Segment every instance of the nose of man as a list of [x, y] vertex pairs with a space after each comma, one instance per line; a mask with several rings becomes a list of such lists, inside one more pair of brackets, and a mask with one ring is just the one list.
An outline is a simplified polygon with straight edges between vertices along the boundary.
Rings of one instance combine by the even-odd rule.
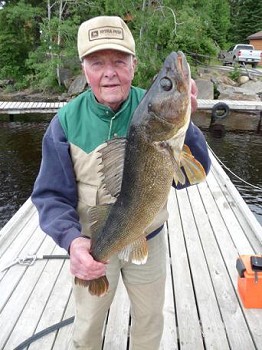
[[116, 76], [116, 71], [114, 67], [111, 63], [107, 63], [104, 68], [104, 76], [110, 79]]

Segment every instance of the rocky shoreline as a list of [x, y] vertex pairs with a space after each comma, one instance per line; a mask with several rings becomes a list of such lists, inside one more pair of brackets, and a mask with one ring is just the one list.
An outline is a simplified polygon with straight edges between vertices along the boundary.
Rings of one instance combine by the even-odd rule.
[[[237, 100], [245, 100], [262, 101], [262, 71], [260, 75], [252, 75], [252, 73], [244, 73], [239, 77], [237, 82], [229, 78], [229, 71], [225, 71], [212, 67], [198, 68], [198, 78], [195, 79], [199, 90], [198, 98], [203, 99], [214, 99], [218, 98], [224, 100], [228, 99]], [[43, 92], [35, 91], [28, 89], [17, 92], [7, 92], [8, 85], [12, 85], [12, 82], [8, 81], [0, 81], [0, 100], [4, 101], [47, 102], [68, 101], [84, 91], [87, 87], [86, 81], [84, 75], [79, 75], [76, 77], [71, 79], [66, 85], [66, 92], [60, 93], [49, 92], [47, 91]]]
[[[255, 75], [249, 72], [244, 72], [238, 77], [237, 81], [230, 79], [230, 71], [226, 70], [221, 70], [213, 67], [211, 68], [207, 68], [199, 69], [198, 73], [199, 77], [196, 81], [199, 91], [198, 98], [205, 99], [233, 100], [262, 101], [262, 74]], [[213, 90], [213, 96], [212, 94], [211, 90]]]

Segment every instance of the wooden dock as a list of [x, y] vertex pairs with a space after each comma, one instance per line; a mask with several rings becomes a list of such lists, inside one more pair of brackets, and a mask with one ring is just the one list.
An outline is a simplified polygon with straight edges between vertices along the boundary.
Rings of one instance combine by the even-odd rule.
[[57, 112], [59, 108], [63, 107], [66, 103], [67, 102], [14, 102], [0, 101], [0, 114], [7, 114], [12, 115], [33, 113], [40, 114], [53, 114]]
[[[44, 113], [49, 114], [56, 113], [58, 110], [60, 108], [66, 104], [66, 102], [12, 102], [0, 101], [0, 114], [7, 114], [12, 115], [34, 113]], [[198, 99], [198, 110], [211, 110], [214, 105], [220, 102], [226, 103], [229, 106], [230, 110], [240, 111], [262, 111], [262, 101], [245, 101], [223, 100], [208, 100]]]
[[[236, 260], [240, 254], [262, 254], [262, 229], [236, 189], [215, 159], [212, 158], [213, 163], [211, 171], [204, 183], [179, 191], [171, 190], [168, 204], [170, 217], [167, 223], [167, 244], [168, 248], [166, 294], [164, 310], [165, 324], [161, 350], [262, 350], [262, 309], [244, 309], [237, 290], [238, 274], [236, 268]], [[68, 259], [56, 260], [38, 259], [32, 266], [15, 265], [0, 273], [0, 348], [4, 350], [13, 350], [23, 341], [34, 334], [58, 322], [74, 315]], [[39, 229], [36, 210], [29, 199], [0, 232], [0, 270], [16, 258], [34, 254], [41, 258], [45, 254], [66, 254], [63, 250], [55, 246], [54, 242]], [[104, 327], [104, 341], [103, 350], [128, 350], [129, 322], [130, 318], [128, 297], [121, 282]], [[67, 350], [73, 327], [69, 325], [34, 342], [28, 349], [33, 350]]]

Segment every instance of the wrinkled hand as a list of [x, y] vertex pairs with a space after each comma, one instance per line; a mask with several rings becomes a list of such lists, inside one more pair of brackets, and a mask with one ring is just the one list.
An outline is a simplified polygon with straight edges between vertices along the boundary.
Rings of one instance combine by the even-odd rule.
[[80, 237], [73, 240], [70, 246], [70, 270], [73, 275], [81, 279], [86, 280], [90, 280], [98, 278], [105, 275], [106, 270], [106, 266], [104, 263], [98, 262], [94, 260], [90, 253], [90, 244], [91, 244], [90, 240], [82, 237]]
[[191, 80], [191, 109], [192, 113], [196, 111], [197, 109], [197, 99], [198, 89], [196, 84], [194, 80], [192, 78]]

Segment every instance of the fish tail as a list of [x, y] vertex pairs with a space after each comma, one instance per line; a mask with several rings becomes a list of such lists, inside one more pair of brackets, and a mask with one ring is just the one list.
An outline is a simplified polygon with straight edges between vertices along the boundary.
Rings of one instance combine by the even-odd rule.
[[75, 277], [74, 281], [76, 285], [78, 285], [82, 287], [87, 287], [89, 286], [89, 282], [91, 281], [81, 279], [77, 277]]
[[75, 284], [84, 287], [88, 287], [89, 289], [89, 293], [92, 295], [98, 296], [102, 296], [106, 294], [108, 290], [109, 286], [109, 283], [107, 278], [105, 275], [101, 277], [93, 280], [86, 280], [80, 279], [77, 277], [75, 277]]
[[100, 278], [89, 281], [89, 292], [91, 295], [102, 296], [106, 294], [108, 290], [109, 286], [109, 283], [107, 278], [105, 275], [101, 277]]

